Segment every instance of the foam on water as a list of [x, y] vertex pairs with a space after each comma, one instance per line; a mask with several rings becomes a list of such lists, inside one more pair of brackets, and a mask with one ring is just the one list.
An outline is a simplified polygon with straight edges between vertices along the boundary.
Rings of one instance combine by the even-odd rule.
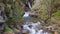
[[37, 30], [39, 31], [35, 33], [37, 34], [43, 34], [43, 30], [41, 29], [39, 30]]
[[23, 25], [23, 29], [29, 30], [29, 34], [44, 34], [48, 34], [48, 32], [45, 32], [43, 33], [43, 29], [41, 29], [36, 32], [36, 31], [35, 27], [40, 25], [40, 22], [35, 23], [29, 24], [33, 26], [30, 28], [28, 24]]
[[47, 32], [43, 33], [46, 34], [50, 34]]
[[30, 28], [29, 32], [31, 33], [28, 34], [35, 34], [36, 32], [37, 31], [33, 28]]
[[24, 12], [26, 13], [22, 16], [24, 17], [28, 17], [29, 16], [29, 12]]
[[25, 29], [29, 30], [30, 28], [29, 29], [28, 25], [23, 25], [23, 29]]

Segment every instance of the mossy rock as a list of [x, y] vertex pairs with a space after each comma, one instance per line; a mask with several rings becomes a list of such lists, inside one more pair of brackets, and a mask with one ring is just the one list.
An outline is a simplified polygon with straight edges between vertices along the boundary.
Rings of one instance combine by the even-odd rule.
[[5, 12], [7, 16], [9, 16], [11, 9], [12, 8], [7, 6], [5, 9]]
[[5, 27], [4, 29], [4, 33], [2, 34], [14, 34], [13, 30], [8, 27]]
[[8, 27], [5, 27], [4, 30], [4, 32], [8, 32], [13, 30]]

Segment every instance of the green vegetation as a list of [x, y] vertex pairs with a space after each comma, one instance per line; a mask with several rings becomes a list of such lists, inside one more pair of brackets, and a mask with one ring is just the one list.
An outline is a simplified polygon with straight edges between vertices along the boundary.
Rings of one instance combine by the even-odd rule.
[[55, 19], [56, 19], [60, 20], [60, 10], [57, 10], [57, 12], [53, 14]]
[[[31, 19], [28, 21], [37, 22], [37, 21], [40, 21], [42, 19], [47, 21], [44, 21], [45, 24], [43, 24], [44, 26], [47, 25], [47, 26], [50, 26], [52, 24], [54, 25], [52, 22], [54, 22], [54, 21], [51, 21], [55, 19], [55, 20], [59, 20], [60, 21], [60, 8], [59, 8], [60, 6], [59, 7], [57, 6], [57, 9], [55, 9], [56, 7], [55, 5], [60, 4], [60, 0], [54, 0], [54, 2], [52, 1], [53, 4], [51, 4], [51, 0], [36, 0], [32, 3], [33, 6], [32, 6], [32, 10], [38, 9], [37, 11], [39, 11], [39, 16], [37, 18], [31, 17]], [[0, 4], [1, 2], [5, 4], [5, 10], [4, 10], [7, 17], [6, 23], [8, 25], [8, 27], [7, 26], [4, 28], [4, 32], [12, 31], [12, 28], [17, 26], [16, 25], [20, 24], [25, 23], [25, 21], [23, 17], [23, 15], [26, 9], [29, 10], [28, 8], [26, 8], [25, 3], [27, 2], [25, 0], [16, 0], [17, 1], [9, 0], [7, 1], [7, 0], [0, 0]], [[52, 14], [52, 16], [50, 16], [51, 15], [51, 13], [50, 13], [52, 9], [52, 12], [53, 12], [53, 9], [56, 10], [56, 12]], [[60, 27], [56, 28], [60, 30]], [[55, 7], [52, 8], [51, 5]], [[11, 23], [15, 23], [13, 25]], [[11, 17], [11, 14], [12, 14], [12, 17]], [[13, 12], [11, 13], [11, 11]], [[48, 17], [50, 17], [49, 19]], [[48, 18], [48, 19], [47, 18]], [[47, 19], [47, 20], [46, 19]]]
[[4, 30], [4, 32], [8, 32], [13, 30], [8, 27], [5, 27]]

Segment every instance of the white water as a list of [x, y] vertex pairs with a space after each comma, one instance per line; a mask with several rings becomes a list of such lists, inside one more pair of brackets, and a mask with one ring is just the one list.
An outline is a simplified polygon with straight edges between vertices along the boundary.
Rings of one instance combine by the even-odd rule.
[[29, 8], [32, 9], [30, 2], [28, 2]]
[[25, 14], [23, 16], [24, 18], [29, 16], [29, 12], [25, 12]]
[[38, 27], [40, 24], [40, 22], [36, 22], [38, 23], [32, 23], [32, 25], [35, 29], [37, 25]]
[[34, 28], [33, 27], [31, 28], [27, 27], [30, 25], [23, 25], [23, 29], [29, 30], [29, 34], [35, 34], [36, 32]]
[[[43, 29], [39, 29], [41, 26], [40, 27], [41, 23], [39, 21], [35, 23], [31, 22], [32, 23], [28, 22], [25, 22], [27, 23], [23, 25], [23, 29], [28, 30], [29, 30], [29, 34], [44, 34], [48, 34], [48, 32], [45, 32], [43, 33]], [[25, 18], [28, 17], [29, 16], [29, 12], [24, 12], [26, 13], [22, 16]], [[28, 5], [31, 10], [32, 8], [30, 2], [27, 2]], [[28, 26], [33, 25], [30, 27]], [[37, 27], [37, 32], [36, 30]], [[27, 19], [28, 19], [29, 18], [27, 18]]]
[[33, 26], [30, 28], [29, 25], [25, 24], [24, 26], [23, 24], [23, 29], [29, 30], [29, 34], [44, 34], [48, 34], [48, 32], [45, 32], [43, 33], [43, 29], [41, 29], [36, 32], [36, 31], [35, 27], [40, 25], [40, 22], [35, 23], [29, 24]]
[[36, 34], [43, 34], [43, 30], [41, 29], [39, 30], [38, 31]]
[[[29, 11], [25, 12], [26, 13], [22, 16], [25, 18], [29, 16]], [[26, 2], [27, 5], [28, 3], [29, 8], [32, 9], [30, 2]]]
[[43, 33], [46, 34], [50, 34], [47, 32]]

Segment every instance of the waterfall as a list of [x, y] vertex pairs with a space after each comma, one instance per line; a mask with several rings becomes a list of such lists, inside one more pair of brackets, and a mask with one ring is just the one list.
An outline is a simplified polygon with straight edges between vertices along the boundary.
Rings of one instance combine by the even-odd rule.
[[43, 33], [46, 34], [50, 34], [47, 32]]
[[[30, 22], [25, 21], [27, 22], [23, 25], [21, 26], [23, 26], [23, 30], [28, 30], [29, 32], [29, 34], [48, 34], [48, 32], [42, 32], [45, 30], [41, 29], [41, 24], [38, 20], [36, 23]], [[25, 18], [29, 20], [28, 17], [29, 19], [29, 11], [25, 12], [25, 14], [23, 16], [23, 18]], [[32, 7], [30, 3], [31, 2], [26, 2], [26, 3], [31, 10], [32, 8]]]
[[39, 30], [38, 31], [36, 34], [43, 34], [43, 30], [41, 29]]
[[29, 29], [28, 25], [23, 25], [23, 29], [28, 29], [29, 31]]
[[23, 17], [25, 20], [29, 20], [30, 19], [29, 14], [29, 12], [25, 12], [25, 15], [24, 13]]
[[36, 22], [38, 23], [32, 23], [32, 27], [35, 28], [40, 28], [39, 25], [40, 27], [40, 22]]
[[31, 3], [29, 2], [27, 2], [28, 5], [31, 10], [32, 8]]
[[[48, 34], [48, 32], [42, 32], [45, 30], [41, 29], [38, 29], [37, 33], [35, 27], [40, 25], [40, 22], [36, 22], [38, 23], [26, 24], [24, 24], [23, 27], [23, 29], [28, 30], [29, 30], [29, 34]], [[31, 25], [32, 25], [32, 26], [31, 27]], [[30, 26], [30, 27], [29, 28], [29, 26]]]
[[29, 28], [29, 25], [23, 25], [23, 29], [29, 30], [29, 34], [35, 34], [36, 32], [34, 28], [33, 27]]
[[29, 32], [31, 33], [28, 34], [35, 34], [36, 32], [37, 31], [33, 28], [30, 28]]
[[22, 16], [24, 17], [28, 17], [29, 16], [29, 12], [24, 12], [26, 13]]

